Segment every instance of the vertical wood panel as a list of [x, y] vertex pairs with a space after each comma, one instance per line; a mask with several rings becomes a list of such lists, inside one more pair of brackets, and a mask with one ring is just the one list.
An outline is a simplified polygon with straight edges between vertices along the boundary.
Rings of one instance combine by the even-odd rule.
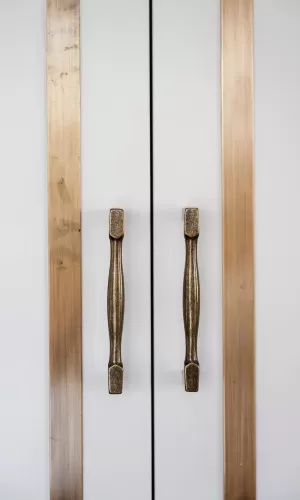
[[51, 433], [51, 500], [82, 500], [82, 379], [81, 314], [81, 212], [80, 189], [80, 64], [79, 41], [80, 0], [48, 0], [47, 7], [48, 131], [48, 183], [49, 229], [50, 311], [50, 369], [51, 399], [50, 403]]
[[222, 162], [223, 184], [223, 349], [224, 383], [224, 472], [225, 476], [224, 493], [225, 500], [252, 500], [256, 498], [255, 417], [255, 375], [254, 371], [255, 353], [254, 320], [254, 238], [253, 215], [253, 0], [222, 0], [221, 5], [222, 31]]

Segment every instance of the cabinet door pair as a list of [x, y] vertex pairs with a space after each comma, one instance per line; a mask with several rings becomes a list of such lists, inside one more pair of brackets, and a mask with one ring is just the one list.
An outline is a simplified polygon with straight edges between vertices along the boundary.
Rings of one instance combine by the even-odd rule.
[[[81, 0], [82, 211], [83, 275], [83, 400], [84, 498], [151, 500], [154, 486], [157, 500], [194, 498], [197, 491], [206, 500], [221, 500], [223, 488], [222, 409], [221, 230], [220, 61], [220, 6], [217, 0], [176, 2], [167, 0], [153, 2], [152, 71], [150, 75], [149, 16], [149, 0], [129, 0], [124, 2]], [[122, 207], [125, 215], [125, 236], [123, 242], [123, 262], [126, 297], [122, 344], [122, 359], [124, 367], [123, 394], [112, 398], [107, 389], [107, 367], [110, 348], [107, 321], [106, 294], [110, 260], [110, 248], [108, 240], [108, 212], [113, 207]], [[185, 393], [183, 372], [185, 351], [185, 335], [183, 316], [183, 277], [186, 252], [183, 213], [185, 207], [199, 207], [200, 229], [198, 260], [201, 285], [201, 308], [198, 349], [200, 369], [199, 392]]]

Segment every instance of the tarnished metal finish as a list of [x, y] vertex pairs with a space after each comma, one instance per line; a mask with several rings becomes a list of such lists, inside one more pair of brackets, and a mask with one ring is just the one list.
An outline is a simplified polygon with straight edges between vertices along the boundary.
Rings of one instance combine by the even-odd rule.
[[109, 228], [109, 232], [110, 238], [117, 239], [121, 239], [124, 235], [124, 211], [121, 209], [111, 209], [110, 211]]
[[122, 260], [122, 242], [124, 234], [124, 213], [122, 209], [111, 209], [109, 219], [109, 232], [111, 253], [110, 258], [110, 266], [108, 282], [107, 303], [108, 325], [110, 340], [110, 354], [108, 368], [108, 389], [110, 394], [121, 394], [123, 387], [123, 367], [121, 353], [121, 348], [124, 312], [124, 282]]
[[188, 392], [197, 392], [199, 383], [199, 365], [197, 351], [197, 342], [200, 311], [200, 290], [199, 275], [197, 257], [197, 242], [199, 234], [199, 212], [197, 208], [186, 208], [184, 214], [184, 231], [186, 246], [186, 257], [184, 274], [183, 293], [183, 312], [186, 343], [186, 351], [184, 371], [185, 383], [185, 390]]
[[199, 236], [199, 213], [198, 208], [186, 208], [184, 214], [184, 230], [185, 236], [190, 238], [194, 238]]

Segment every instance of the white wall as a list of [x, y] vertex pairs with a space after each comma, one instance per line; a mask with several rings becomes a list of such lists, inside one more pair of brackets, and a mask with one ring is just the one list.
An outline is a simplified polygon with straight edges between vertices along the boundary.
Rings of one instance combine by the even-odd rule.
[[258, 500], [300, 500], [299, 454], [300, 444], [300, 361], [300, 245], [299, 228], [300, 206], [300, 37], [300, 2], [296, 0], [256, 0], [255, 8], [255, 160], [256, 276], [256, 357], [257, 393], [257, 476]]
[[0, 4], [0, 137], [1, 145], [0, 170], [0, 378], [0, 500], [46, 500], [49, 496], [48, 459], [48, 309], [47, 292], [47, 200], [45, 66], [45, 0], [11, 0]]

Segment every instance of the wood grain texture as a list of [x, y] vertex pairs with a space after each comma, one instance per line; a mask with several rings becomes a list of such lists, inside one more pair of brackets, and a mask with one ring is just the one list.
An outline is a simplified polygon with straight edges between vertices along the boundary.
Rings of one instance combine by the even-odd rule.
[[81, 211], [80, 188], [80, 59], [79, 44], [80, 0], [47, 0], [47, 76], [48, 98], [48, 212], [49, 243], [50, 359], [50, 403], [51, 463], [50, 496], [51, 500], [82, 500], [82, 324], [81, 301]]
[[224, 390], [224, 500], [254, 500], [256, 496], [256, 449], [255, 416], [255, 345], [254, 322], [254, 261], [253, 178], [253, 0], [221, 0], [222, 48], [222, 166], [223, 188], [223, 354]]

